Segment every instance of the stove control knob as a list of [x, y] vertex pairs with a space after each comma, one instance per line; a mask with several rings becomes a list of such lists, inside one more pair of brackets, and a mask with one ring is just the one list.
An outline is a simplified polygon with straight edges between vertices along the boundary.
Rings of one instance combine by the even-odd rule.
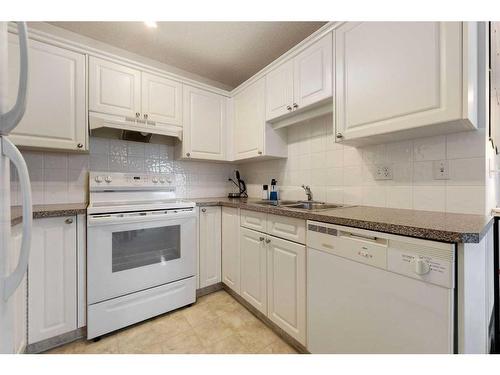
[[158, 178], [154, 177], [152, 178], [152, 182], [156, 184], [157, 182], [158, 184]]
[[166, 181], [164, 178], [161, 178], [159, 179], [160, 183], [164, 184]]
[[100, 176], [96, 176], [95, 179], [95, 180], [97, 183], [101, 183], [103, 180], [104, 179]]
[[419, 275], [424, 275], [430, 272], [430, 266], [428, 262], [426, 260], [422, 259], [416, 259], [414, 263], [415, 263], [415, 273]]
[[107, 183], [111, 183], [112, 181], [112, 177], [111, 176], [107, 176], [105, 179], [105, 180]]

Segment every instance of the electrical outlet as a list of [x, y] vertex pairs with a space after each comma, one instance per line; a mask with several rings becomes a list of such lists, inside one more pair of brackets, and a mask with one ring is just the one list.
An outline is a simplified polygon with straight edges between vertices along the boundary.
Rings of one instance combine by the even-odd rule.
[[392, 166], [384, 165], [380, 165], [375, 167], [375, 172], [374, 179], [377, 180], [391, 180], [393, 179], [393, 175]]
[[449, 178], [449, 172], [448, 161], [446, 160], [439, 160], [433, 162], [433, 169], [434, 179], [439, 180], [448, 180]]

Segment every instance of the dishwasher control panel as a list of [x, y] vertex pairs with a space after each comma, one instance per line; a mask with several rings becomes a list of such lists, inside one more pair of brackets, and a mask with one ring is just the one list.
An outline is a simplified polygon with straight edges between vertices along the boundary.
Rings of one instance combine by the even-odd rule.
[[438, 253], [432, 248], [423, 247], [412, 249], [408, 249], [408, 244], [397, 241], [389, 241], [389, 245], [387, 257], [387, 267], [390, 271], [427, 282], [449, 288], [454, 288], [454, 283], [453, 254]]

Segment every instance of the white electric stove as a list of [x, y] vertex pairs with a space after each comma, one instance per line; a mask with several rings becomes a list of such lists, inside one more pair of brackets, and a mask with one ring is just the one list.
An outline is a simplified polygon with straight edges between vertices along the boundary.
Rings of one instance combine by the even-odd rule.
[[87, 339], [93, 338], [194, 302], [196, 293], [196, 214], [195, 203], [177, 199], [175, 189], [168, 176], [153, 176], [144, 174], [91, 172], [89, 180], [89, 203], [87, 218]]

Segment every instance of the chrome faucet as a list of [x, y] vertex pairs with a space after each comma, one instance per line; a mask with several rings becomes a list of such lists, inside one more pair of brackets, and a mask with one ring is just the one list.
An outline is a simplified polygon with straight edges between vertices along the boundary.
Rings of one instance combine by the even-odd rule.
[[308, 201], [312, 201], [313, 199], [312, 191], [311, 190], [309, 186], [303, 185], [302, 186], [303, 190], [304, 189], [307, 196]]

